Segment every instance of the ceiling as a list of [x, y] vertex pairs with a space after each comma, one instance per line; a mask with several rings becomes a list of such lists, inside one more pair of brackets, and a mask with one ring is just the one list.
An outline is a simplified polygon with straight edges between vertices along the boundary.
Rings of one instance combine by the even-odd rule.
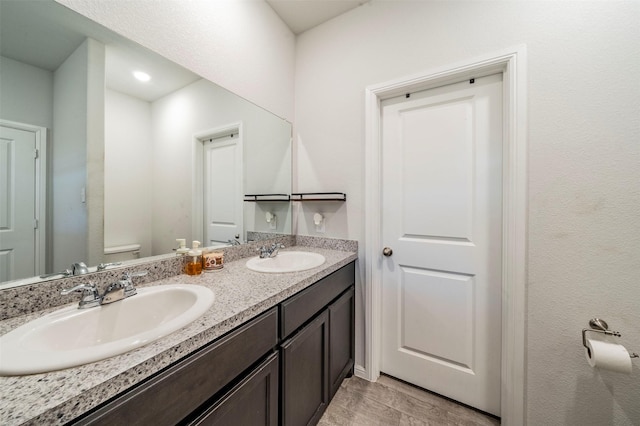
[[[198, 76], [157, 55], [142, 54], [140, 49], [146, 50], [51, 0], [32, 1], [16, 0], [0, 0], [0, 55], [44, 69], [55, 71], [84, 40], [88, 36], [105, 44], [106, 48], [106, 85], [110, 88], [151, 102], [198, 79]], [[266, 0], [274, 10], [296, 35], [301, 33], [363, 4], [370, 0]], [[133, 70], [141, 70], [153, 75], [150, 83], [142, 84], [132, 78]]]
[[[5, 57], [54, 72], [84, 40], [88, 36], [103, 43], [105, 47], [105, 83], [108, 88], [151, 102], [164, 96], [199, 79], [197, 75], [162, 57], [153, 53], [51, 0], [42, 1], [0, 0], [0, 54]], [[141, 83], [133, 78], [132, 71], [146, 71], [152, 78], [148, 83]]]
[[266, 0], [267, 2], [295, 34], [299, 34], [363, 4], [370, 0]]

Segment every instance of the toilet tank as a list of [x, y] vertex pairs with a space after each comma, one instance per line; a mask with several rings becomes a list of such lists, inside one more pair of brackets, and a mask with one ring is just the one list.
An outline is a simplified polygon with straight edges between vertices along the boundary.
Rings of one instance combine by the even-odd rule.
[[104, 248], [104, 262], [107, 263], [115, 262], [138, 259], [140, 256], [141, 244], [130, 244], [126, 245], [107, 247]]

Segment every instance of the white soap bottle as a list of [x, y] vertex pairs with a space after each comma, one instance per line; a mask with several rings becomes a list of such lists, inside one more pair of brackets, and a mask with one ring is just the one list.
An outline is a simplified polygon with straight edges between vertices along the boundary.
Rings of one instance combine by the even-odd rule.
[[182, 238], [179, 238], [175, 240], [178, 244], [178, 248], [176, 250], [176, 255], [178, 256], [182, 256], [186, 255], [189, 251], [189, 250], [186, 246], [186, 239]]

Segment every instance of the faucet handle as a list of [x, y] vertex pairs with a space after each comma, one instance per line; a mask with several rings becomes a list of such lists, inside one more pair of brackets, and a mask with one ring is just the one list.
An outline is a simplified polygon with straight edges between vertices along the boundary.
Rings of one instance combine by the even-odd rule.
[[149, 273], [148, 272], [147, 270], [143, 270], [143, 271], [136, 272], [134, 273], [124, 272], [122, 276], [122, 280], [130, 280], [133, 278], [145, 276]]
[[123, 273], [121, 280], [119, 282], [124, 289], [124, 296], [127, 297], [137, 294], [137, 290], [132, 282], [132, 278], [146, 276], [149, 272], [145, 270], [134, 273], [129, 273], [127, 272]]
[[45, 274], [40, 276], [41, 279], [48, 278], [59, 275], [61, 275], [64, 277], [68, 277], [72, 275], [73, 274], [71, 269], [65, 269], [64, 271], [52, 273]]
[[90, 283], [88, 284], [80, 284], [68, 289], [63, 289], [60, 294], [63, 295], [67, 295], [76, 292], [90, 292], [97, 291], [95, 284]]
[[270, 248], [269, 250], [266, 246], [262, 246], [256, 249], [260, 254], [259, 257], [262, 258], [267, 258], [270, 252]]
[[113, 262], [109, 263], [100, 263], [97, 267], [97, 271], [102, 271], [106, 269], [106, 268], [110, 266], [115, 266], [120, 265], [123, 263], [121, 262]]
[[94, 283], [90, 283], [88, 284], [80, 284], [68, 289], [63, 289], [60, 294], [62, 295], [66, 295], [77, 292], [81, 292], [81, 299], [78, 306], [79, 309], [87, 308], [91, 307], [96, 306], [100, 303], [100, 298], [99, 293]]

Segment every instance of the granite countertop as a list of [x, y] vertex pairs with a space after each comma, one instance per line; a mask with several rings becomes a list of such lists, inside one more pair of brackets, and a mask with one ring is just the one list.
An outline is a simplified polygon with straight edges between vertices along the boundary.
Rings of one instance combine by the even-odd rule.
[[[123, 391], [210, 342], [354, 260], [358, 257], [355, 252], [300, 246], [296, 246], [289, 250], [317, 252], [325, 256], [327, 262], [316, 268], [301, 272], [281, 274], [267, 274], [250, 271], [245, 266], [247, 258], [225, 263], [224, 269], [196, 276], [177, 275], [140, 286], [175, 284], [197, 284], [211, 288], [215, 294], [214, 304], [205, 314], [189, 325], [163, 338], [135, 350], [101, 361], [73, 368], [42, 374], [12, 377], [0, 377], [0, 423], [5, 426], [23, 424], [63, 424]], [[29, 321], [61, 308], [57, 307], [5, 320], [0, 322], [0, 335], [5, 333]]]

